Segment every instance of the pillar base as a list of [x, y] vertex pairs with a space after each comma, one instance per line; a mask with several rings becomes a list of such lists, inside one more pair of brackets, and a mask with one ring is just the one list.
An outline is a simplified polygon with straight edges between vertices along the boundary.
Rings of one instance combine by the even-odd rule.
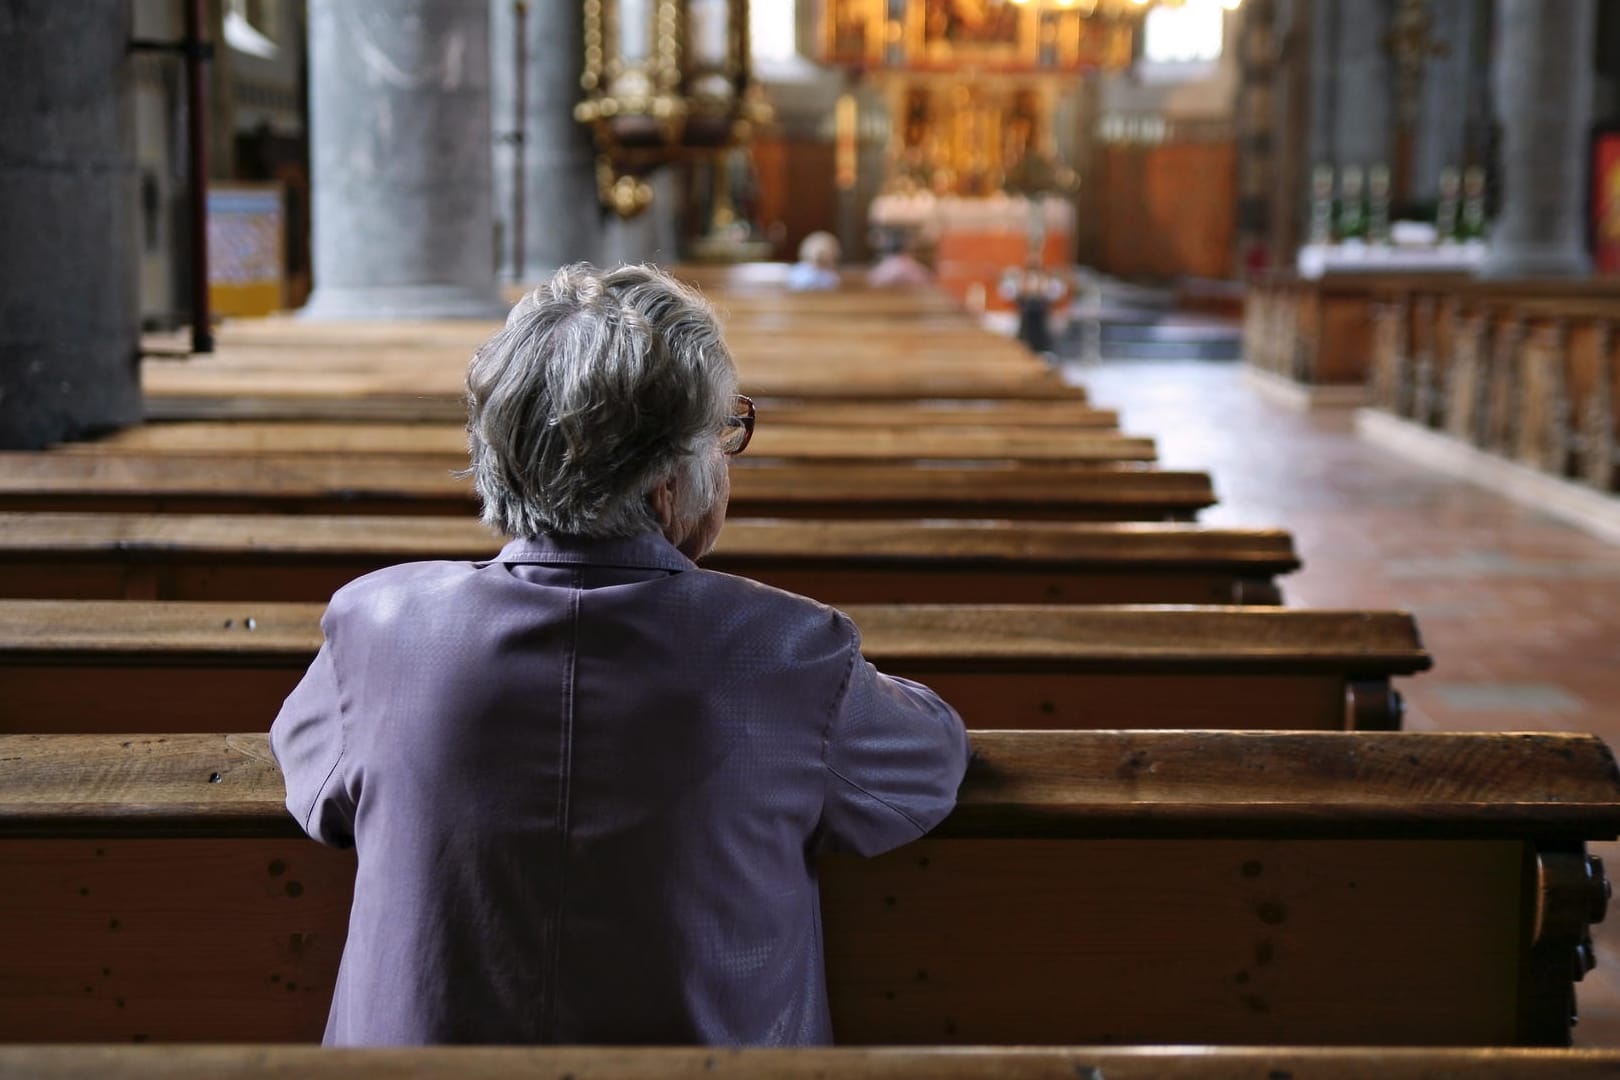
[[504, 320], [510, 308], [494, 291], [449, 285], [412, 286], [316, 287], [297, 317], [302, 320], [319, 321], [398, 320], [405, 319], [457, 319]]

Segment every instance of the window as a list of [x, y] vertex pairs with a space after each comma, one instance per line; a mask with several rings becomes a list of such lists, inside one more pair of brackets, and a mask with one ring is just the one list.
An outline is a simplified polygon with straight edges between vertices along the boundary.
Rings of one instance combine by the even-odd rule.
[[790, 65], [797, 59], [796, 22], [796, 0], [752, 0], [749, 6], [749, 43], [752, 60], [757, 65]]
[[1147, 62], [1155, 64], [1205, 64], [1218, 60], [1222, 52], [1225, 6], [1216, 0], [1190, 0], [1184, 6], [1176, 7], [1156, 6], [1146, 14], [1144, 25], [1143, 57]]

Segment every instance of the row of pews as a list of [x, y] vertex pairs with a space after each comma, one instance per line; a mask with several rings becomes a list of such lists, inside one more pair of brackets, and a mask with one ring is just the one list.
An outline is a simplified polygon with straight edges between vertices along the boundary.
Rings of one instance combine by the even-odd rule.
[[[1430, 666], [1409, 615], [1285, 609], [1277, 580], [1299, 564], [1285, 531], [1205, 528], [1191, 519], [1214, 499], [1208, 476], [1156, 469], [1151, 448], [1013, 344], [980, 332], [938, 296], [909, 293], [781, 294], [708, 278], [760, 421], [755, 445], [733, 465], [733, 517], [710, 564], [840, 604], [852, 613], [876, 664], [930, 682], [962, 709], [977, 753], [954, 815], [925, 840], [879, 859], [830, 858], [821, 869], [830, 996], [840, 1043], [917, 1049], [762, 1052], [453, 1049], [316, 1056], [299, 1047], [37, 1047], [44, 1042], [283, 1043], [319, 1038], [345, 932], [354, 858], [308, 842], [288, 815], [263, 732], [318, 646], [321, 603], [342, 580], [397, 560], [488, 557], [500, 543], [475, 522], [470, 483], [456, 476], [461, 373], [488, 327], [459, 324], [321, 326], [276, 320], [224, 329], [217, 357], [147, 361], [149, 424], [96, 442], [0, 458], [0, 1043], [6, 1075], [365, 1074], [709, 1075], [1293, 1077], [1595, 1075], [1620, 1071], [1620, 1054], [1566, 1051], [1577, 982], [1593, 963], [1589, 926], [1604, 917], [1609, 885], [1584, 845], [1620, 834], [1620, 782], [1610, 750], [1589, 736], [1402, 733], [1397, 679]], [[948, 1044], [1075, 1049], [947, 1051]]]
[[1312, 280], [1278, 272], [1253, 281], [1245, 308], [1244, 343], [1246, 360], [1257, 370], [1309, 390], [1363, 389], [1371, 407], [1492, 455], [1611, 494], [1620, 489], [1620, 334], [1620, 285], [1612, 279], [1483, 280], [1444, 274], [1339, 274]]
[[1381, 291], [1372, 309], [1374, 332], [1370, 386], [1373, 407], [1444, 433], [1460, 442], [1558, 477], [1577, 479], [1603, 493], [1615, 493], [1620, 475], [1620, 445], [1615, 434], [1620, 411], [1620, 346], [1613, 331], [1620, 320], [1620, 287], [1601, 279], [1592, 282], [1408, 283]]

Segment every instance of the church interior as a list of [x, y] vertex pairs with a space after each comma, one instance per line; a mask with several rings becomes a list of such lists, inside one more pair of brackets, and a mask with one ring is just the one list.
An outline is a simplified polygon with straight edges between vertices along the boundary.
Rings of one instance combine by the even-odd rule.
[[[1620, 856], [1620, 5], [1599, 0], [74, 0], [6, 0], [0, 8], [0, 1076], [389, 1075], [1315, 1078], [1620, 1076], [1620, 936], [1604, 865]], [[481, 523], [468, 471], [467, 364], [521, 298], [570, 264], [661, 266], [714, 305], [752, 411], [718, 545], [700, 563], [846, 609], [878, 669], [930, 685], [961, 714], [974, 752], [953, 813], [922, 840], [871, 859], [829, 853], [818, 865], [833, 1050], [416, 1048], [337, 1055], [319, 1050], [350, 916], [356, 856], [316, 845], [290, 816], [265, 732], [319, 648], [327, 599], [352, 578], [414, 560], [488, 560], [504, 539]]]

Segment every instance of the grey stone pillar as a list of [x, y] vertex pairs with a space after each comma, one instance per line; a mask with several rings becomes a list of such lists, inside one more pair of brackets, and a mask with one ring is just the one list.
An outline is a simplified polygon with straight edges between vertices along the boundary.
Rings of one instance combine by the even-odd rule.
[[[671, 168], [657, 168], [645, 178], [654, 191], [653, 201], [642, 213], [631, 219], [623, 220], [610, 213], [603, 220], [600, 244], [601, 264], [606, 267], [629, 264], [669, 265], [679, 258], [678, 217], [680, 190]], [[588, 208], [594, 210], [597, 204], [594, 188]], [[571, 213], [587, 212], [576, 207]]]
[[1585, 248], [1584, 191], [1593, 84], [1594, 0], [1497, 0], [1494, 97], [1501, 128], [1501, 209], [1490, 235], [1490, 251], [1482, 273], [1492, 277], [1587, 274], [1591, 264]]
[[505, 312], [495, 282], [491, 176], [488, 0], [311, 0], [308, 6], [314, 292], [302, 313], [309, 318], [487, 317]]
[[[579, 81], [583, 64], [582, 6], [576, 2], [529, 0], [524, 20], [525, 76], [525, 113], [520, 142], [510, 138], [518, 130], [516, 64], [516, 0], [490, 0], [492, 110], [495, 139], [495, 217], [502, 223], [499, 262], [504, 280], [541, 281], [560, 266], [579, 261], [598, 262], [601, 258], [601, 216], [595, 182], [593, 146], [589, 130], [573, 119], [573, 109], [581, 94]], [[523, 169], [521, 269], [514, 264], [516, 159], [521, 152]]]
[[1393, 158], [1393, 70], [1385, 39], [1391, 28], [1392, 0], [1340, 0], [1336, 30], [1337, 86], [1334, 126], [1335, 155], [1340, 166], [1359, 165], [1365, 170], [1381, 163], [1389, 166]]
[[1309, 201], [1310, 171], [1319, 165], [1339, 165], [1335, 138], [1338, 106], [1337, 49], [1340, 9], [1340, 0], [1312, 0], [1308, 9], [1310, 50], [1309, 65], [1309, 97], [1305, 189], [1299, 193], [1300, 200]]
[[129, 0], [87, 0], [67, 5], [54, 0], [8, 0], [0, 6], [0, 449], [30, 449], [139, 421], [138, 188], [135, 160], [132, 68], [128, 48], [131, 20]]
[[1488, 7], [1482, 17], [1478, 0], [1431, 0], [1430, 9], [1434, 18], [1433, 36], [1445, 45], [1445, 53], [1427, 61], [1413, 151], [1412, 193], [1419, 198], [1437, 197], [1440, 172], [1447, 167], [1460, 169], [1468, 164], [1468, 142], [1472, 86], [1469, 73], [1485, 62], [1476, 50], [1481, 36], [1476, 22], [1489, 19]]

